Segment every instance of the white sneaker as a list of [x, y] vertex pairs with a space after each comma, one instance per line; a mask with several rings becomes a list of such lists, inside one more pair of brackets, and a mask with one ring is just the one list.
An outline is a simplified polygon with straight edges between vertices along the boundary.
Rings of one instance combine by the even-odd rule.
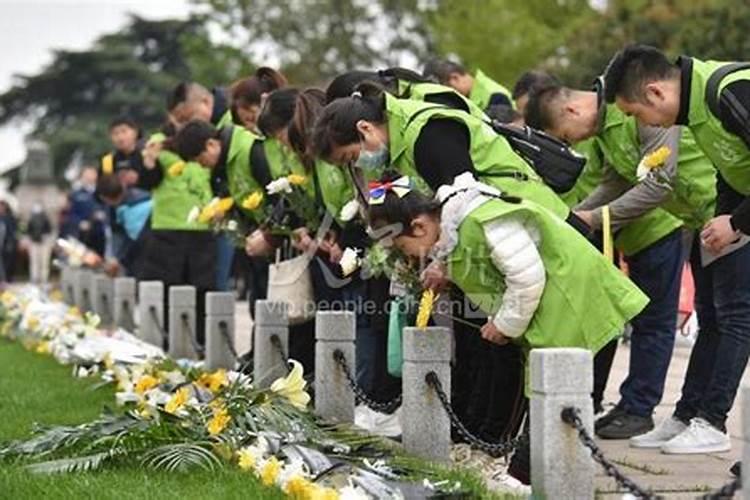
[[661, 449], [664, 454], [697, 454], [726, 452], [731, 450], [731, 442], [728, 435], [715, 428], [705, 420], [701, 418], [693, 418], [686, 430], [663, 445]]
[[629, 443], [631, 447], [636, 448], [660, 448], [660, 447], [686, 430], [688, 426], [681, 421], [671, 416], [661, 421], [659, 425], [647, 433], [630, 438]]

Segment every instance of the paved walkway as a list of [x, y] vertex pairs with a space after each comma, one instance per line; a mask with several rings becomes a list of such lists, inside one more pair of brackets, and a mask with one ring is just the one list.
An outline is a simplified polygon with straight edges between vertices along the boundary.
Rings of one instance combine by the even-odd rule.
[[[728, 470], [734, 462], [741, 459], [743, 434], [741, 413], [742, 399], [740, 394], [736, 401], [728, 422], [728, 427], [733, 447], [730, 453], [699, 455], [665, 455], [656, 450], [637, 450], [629, 447], [626, 441], [599, 441], [607, 457], [617, 460], [622, 470], [639, 484], [648, 487], [670, 499], [694, 499], [703, 492], [719, 488], [732, 479]], [[662, 404], [657, 408], [655, 417], [657, 422], [673, 412], [675, 403], [679, 397], [690, 353], [690, 346], [679, 345], [675, 350], [668, 375], [665, 394]], [[607, 390], [607, 401], [617, 402], [619, 398], [619, 385], [628, 373], [629, 351], [628, 346], [620, 346], [615, 361]], [[618, 490], [614, 481], [601, 475], [597, 480], [597, 490], [602, 493], [602, 498], [620, 498], [622, 493], [614, 494]], [[743, 380], [743, 385], [749, 384], [749, 376], [746, 370]]]
[[[742, 458], [741, 395], [736, 402], [728, 423], [733, 445], [732, 452], [721, 454], [684, 456], [662, 454], [657, 450], [637, 450], [629, 447], [627, 441], [599, 441], [607, 457], [618, 462], [618, 466], [631, 478], [641, 485], [650, 488], [669, 499], [694, 499], [704, 492], [719, 488], [732, 479], [728, 471], [735, 461]], [[690, 347], [682, 342], [676, 348], [669, 371], [663, 403], [656, 409], [656, 422], [672, 413], [679, 395], [690, 352]], [[617, 354], [607, 390], [606, 401], [614, 403], [619, 399], [619, 385], [628, 373], [629, 349], [626, 345], [621, 345]], [[250, 347], [250, 337], [251, 323], [246, 302], [238, 302], [236, 318], [236, 340], [239, 352], [246, 352]], [[622, 498], [622, 493], [613, 481], [600, 473], [597, 479], [597, 488], [601, 498]], [[750, 384], [750, 376], [746, 371], [743, 383]]]

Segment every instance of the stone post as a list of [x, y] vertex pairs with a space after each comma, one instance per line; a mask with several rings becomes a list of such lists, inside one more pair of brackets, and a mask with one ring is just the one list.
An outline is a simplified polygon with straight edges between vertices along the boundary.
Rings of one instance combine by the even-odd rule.
[[206, 367], [210, 370], [221, 368], [231, 369], [235, 366], [236, 354], [234, 347], [234, 326], [235, 298], [233, 292], [207, 292], [205, 301], [206, 321], [205, 327], [206, 337]]
[[136, 279], [129, 277], [119, 277], [114, 279], [113, 309], [113, 320], [114, 326], [122, 328], [133, 334], [135, 331], [135, 326], [134, 315], [136, 304]]
[[142, 340], [156, 346], [164, 348], [165, 340], [163, 336], [164, 328], [164, 284], [160, 281], [144, 281], [139, 283], [139, 314], [140, 320], [138, 332], [138, 337]]
[[196, 351], [198, 347], [196, 336], [196, 288], [192, 286], [170, 286], [169, 291], [169, 356], [175, 359], [185, 358], [190, 359], [197, 359], [201, 358], [201, 353]]
[[334, 357], [335, 351], [341, 351], [347, 364], [352, 377], [356, 378], [355, 342], [356, 332], [356, 321], [355, 314], [350, 311], [319, 311], [316, 316], [315, 331], [316, 338], [315, 357], [315, 383], [316, 394], [315, 407], [316, 413], [325, 419], [342, 423], [350, 423], [354, 421], [355, 396], [344, 372]]
[[585, 349], [569, 348], [534, 349], [530, 355], [531, 400], [530, 405], [531, 431], [530, 435], [532, 487], [534, 498], [572, 498], [585, 500], [594, 498], [594, 463], [589, 450], [580, 443], [577, 431], [561, 419], [562, 410], [568, 406], [580, 409], [581, 418], [587, 431], [593, 436], [593, 406], [591, 396], [593, 388], [593, 364], [591, 352]]
[[277, 338], [284, 355], [288, 357], [288, 307], [286, 303], [263, 300], [257, 300], [255, 305], [254, 332], [253, 339], [254, 343], [253, 350], [254, 376], [256, 385], [260, 388], [267, 388], [274, 380], [287, 374], [286, 359], [282, 359], [280, 354], [272, 342], [272, 338]]
[[445, 393], [450, 401], [451, 389], [451, 374], [450, 365], [452, 342], [452, 334], [450, 329], [443, 327], [424, 328], [403, 328], [403, 359], [402, 378], [403, 398], [401, 418], [402, 426], [402, 441], [406, 450], [428, 460], [448, 462], [451, 447], [450, 420], [435, 391], [425, 380], [428, 373], [435, 372]]
[[94, 312], [101, 318], [101, 324], [107, 327], [113, 326], [113, 301], [114, 287], [112, 278], [103, 274], [95, 274], [94, 279], [93, 294], [92, 299]]

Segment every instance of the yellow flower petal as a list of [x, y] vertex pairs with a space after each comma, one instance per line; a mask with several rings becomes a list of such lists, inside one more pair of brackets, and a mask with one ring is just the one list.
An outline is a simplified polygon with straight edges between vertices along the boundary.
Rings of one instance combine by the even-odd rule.
[[206, 427], [210, 435], [217, 435], [221, 433], [227, 426], [231, 419], [226, 408], [221, 408], [215, 410], [212, 418], [207, 422]]
[[258, 208], [261, 204], [264, 197], [262, 192], [256, 191], [245, 198], [242, 203], [242, 208], [249, 210], [254, 210]]
[[225, 197], [227, 198], [223, 198], [218, 202], [217, 206], [217, 210], [222, 214], [227, 212], [233, 207], [234, 203], [234, 201], [232, 197]]
[[671, 153], [671, 149], [666, 146], [662, 146], [651, 153], [647, 155], [643, 158], [643, 164], [650, 169], [654, 169], [663, 166], [666, 161], [669, 157]]
[[426, 328], [432, 312], [436, 298], [435, 292], [431, 289], [428, 289], [423, 292], [420, 302], [416, 322], [416, 327], [422, 329]]
[[291, 185], [300, 185], [304, 184], [307, 180], [307, 177], [303, 175], [296, 174], [292, 174], [287, 176], [287, 179]]
[[281, 464], [276, 457], [272, 456], [264, 465], [262, 469], [260, 474], [262, 483], [267, 486], [274, 485], [277, 478], [281, 470]]
[[185, 168], [185, 163], [181, 161], [180, 161], [171, 165], [168, 169], [168, 175], [172, 177], [174, 177], [178, 176], [182, 174]]
[[159, 382], [156, 378], [150, 375], [144, 375], [136, 382], [134, 390], [137, 394], [143, 394], [147, 391], [157, 386]]
[[221, 389], [229, 384], [227, 373], [225, 369], [219, 369], [212, 373], [203, 373], [197, 381], [198, 384], [208, 389], [213, 393], [218, 393]]
[[246, 447], [241, 449], [237, 451], [238, 465], [241, 469], [246, 471], [250, 471], [254, 469], [258, 458], [255, 452], [251, 449]]
[[190, 390], [186, 387], [182, 387], [175, 392], [171, 398], [166, 404], [164, 408], [165, 412], [172, 414], [174, 414], [182, 408], [188, 400], [190, 395]]

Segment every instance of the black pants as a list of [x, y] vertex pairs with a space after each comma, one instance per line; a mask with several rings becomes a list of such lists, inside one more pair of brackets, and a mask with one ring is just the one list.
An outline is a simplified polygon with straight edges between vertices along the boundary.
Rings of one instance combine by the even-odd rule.
[[213, 233], [206, 231], [152, 230], [143, 248], [139, 280], [156, 280], [164, 282], [165, 329], [168, 329], [168, 305], [169, 287], [179, 285], [191, 285], [197, 289], [196, 324], [196, 340], [202, 346], [205, 342], [205, 292], [215, 289], [216, 242]]

